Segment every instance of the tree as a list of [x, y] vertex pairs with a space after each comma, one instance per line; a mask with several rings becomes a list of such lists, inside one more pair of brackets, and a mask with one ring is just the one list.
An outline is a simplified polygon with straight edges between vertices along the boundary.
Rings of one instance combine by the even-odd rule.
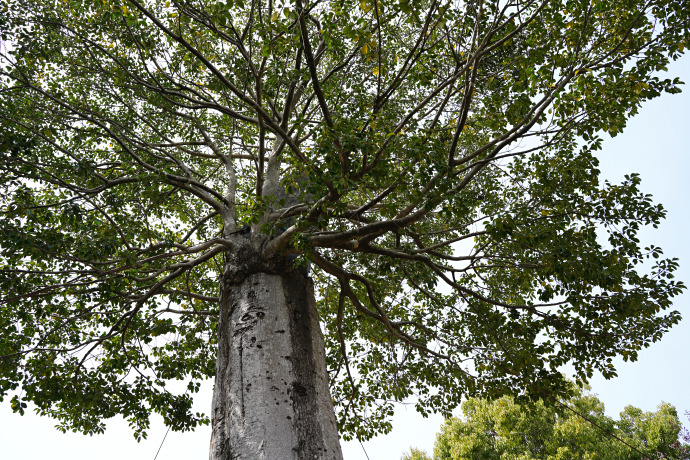
[[429, 456], [423, 451], [415, 448], [411, 448], [409, 453], [403, 455], [402, 460], [431, 460]]
[[[633, 406], [626, 406], [618, 421], [604, 415], [604, 405], [595, 395], [578, 393], [562, 406], [540, 400], [535, 403], [524, 405], [516, 404], [513, 398], [506, 396], [493, 401], [476, 398], [472, 398], [463, 403], [464, 420], [453, 418], [447, 420], [437, 437], [433, 460], [491, 459], [547, 459], [551, 460], [582, 459], [640, 459], [650, 458], [688, 459], [690, 455], [675, 408], [669, 404], [660, 404], [656, 412], [645, 412]], [[403, 460], [430, 459], [426, 453], [413, 449]]]
[[[31, 401], [40, 413], [58, 418], [63, 429], [102, 432], [104, 419], [120, 414], [130, 421], [136, 436], [145, 436], [150, 413], [159, 412], [174, 430], [212, 422], [211, 458], [339, 458], [338, 433], [363, 439], [390, 428], [391, 403], [416, 395], [420, 412], [448, 412], [467, 396], [495, 397], [513, 393], [527, 399], [571, 394], [558, 368], [568, 362], [585, 382], [595, 371], [614, 376], [613, 356], [631, 359], [681, 319], [670, 302], [685, 286], [672, 278], [678, 262], [663, 258], [659, 247], [641, 248], [635, 234], [641, 225], [658, 225], [665, 211], [639, 190], [639, 177], [631, 174], [623, 184], [600, 183], [595, 155], [604, 130], [615, 136], [644, 101], [665, 92], [678, 92], [680, 82], [655, 75], [689, 43], [689, 13], [681, 2], [503, 2], [374, 1], [318, 3], [228, 2], [47, 1], [11, 0], [0, 17], [2, 47], [0, 103], [2, 194], [0, 349], [0, 392], [18, 413]], [[190, 413], [191, 395], [210, 376], [216, 379], [211, 417]], [[175, 378], [188, 382], [186, 394], [172, 394], [164, 385]]]

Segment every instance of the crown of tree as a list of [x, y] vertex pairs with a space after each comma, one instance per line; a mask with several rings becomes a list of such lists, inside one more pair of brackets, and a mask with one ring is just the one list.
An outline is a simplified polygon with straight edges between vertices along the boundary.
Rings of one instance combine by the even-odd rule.
[[[100, 433], [107, 418], [122, 414], [140, 437], [147, 430], [151, 412], [159, 412], [174, 430], [188, 430], [209, 419], [190, 411], [192, 394], [216, 372], [218, 316], [223, 304], [218, 285], [237, 286], [254, 273], [309, 273], [313, 279], [326, 350], [325, 360], [341, 436], [364, 439], [389, 428], [393, 402], [415, 396], [418, 411], [448, 413], [465, 397], [516, 394], [529, 398], [568, 394], [561, 367], [570, 362], [578, 379], [615, 375], [612, 357], [631, 359], [681, 319], [670, 303], [685, 286], [672, 278], [678, 263], [655, 247], [641, 248], [636, 235], [641, 226], [659, 224], [666, 211], [640, 190], [637, 174], [616, 185], [600, 179], [595, 155], [605, 134], [617, 135], [644, 101], [678, 89], [679, 81], [657, 76], [689, 43], [690, 10], [683, 1], [538, 1], [348, 0], [324, 2], [241, 0], [215, 1], [7, 0], [0, 16], [0, 296], [0, 391], [20, 413], [31, 400], [41, 413], [58, 418], [62, 428]], [[166, 380], [186, 380], [188, 392], [174, 395], [165, 389]]]

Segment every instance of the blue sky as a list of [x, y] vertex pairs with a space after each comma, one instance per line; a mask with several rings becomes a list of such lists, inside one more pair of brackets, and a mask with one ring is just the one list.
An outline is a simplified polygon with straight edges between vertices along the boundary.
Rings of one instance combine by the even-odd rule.
[[[690, 223], [690, 208], [687, 203], [690, 193], [690, 147], [690, 87], [678, 95], [665, 95], [645, 105], [638, 116], [630, 121], [625, 131], [616, 138], [606, 140], [600, 154], [602, 177], [617, 182], [626, 174], [636, 172], [642, 176], [642, 190], [653, 195], [655, 201], [662, 203], [668, 212], [666, 221], [657, 229], [645, 229], [641, 234], [642, 243], [662, 246], [666, 255], [680, 258], [681, 267], [676, 276], [690, 285], [690, 244], [688, 238]], [[111, 421], [104, 435], [92, 437], [72, 433], [62, 434], [54, 429], [55, 422], [29, 413], [23, 417], [11, 413], [8, 403], [0, 406], [0, 460], [47, 458], [54, 460], [102, 460], [127, 458], [153, 460], [167, 431], [160, 419], [153, 419], [148, 441], [136, 443], [125, 422], [118, 420]], [[690, 347], [690, 320], [684, 320], [656, 344], [640, 353], [638, 361], [634, 363], [617, 362], [618, 378], [607, 381], [597, 376], [591, 383], [593, 392], [598, 394], [606, 406], [608, 415], [615, 416], [629, 403], [645, 410], [654, 410], [661, 401], [673, 404], [682, 413], [690, 408], [690, 363], [687, 358]], [[370, 460], [398, 459], [411, 445], [432, 452], [435, 434], [443, 420], [439, 416], [423, 419], [411, 408], [400, 407], [396, 412], [393, 432], [364, 444], [364, 450], [358, 442], [343, 443], [345, 460], [366, 460], [365, 449]], [[160, 451], [159, 460], [207, 459], [210, 429], [205, 427], [193, 433], [169, 433]], [[669, 65], [669, 75], [690, 83], [690, 57]], [[675, 300], [675, 308], [690, 317], [690, 294], [686, 293]], [[198, 410], [209, 412], [211, 400], [209, 384], [197, 401]], [[690, 424], [685, 416], [686, 426]]]

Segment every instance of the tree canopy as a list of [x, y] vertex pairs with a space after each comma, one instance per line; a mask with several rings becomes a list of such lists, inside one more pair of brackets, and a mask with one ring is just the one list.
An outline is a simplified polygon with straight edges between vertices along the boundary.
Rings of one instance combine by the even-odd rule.
[[[675, 408], [669, 404], [660, 404], [656, 412], [646, 412], [629, 405], [620, 413], [620, 419], [615, 420], [605, 415], [603, 403], [594, 395], [579, 392], [562, 406], [540, 400], [533, 404], [519, 405], [509, 396], [492, 401], [476, 398], [472, 398], [462, 404], [463, 419], [454, 418], [448, 419], [437, 436], [433, 456], [433, 460], [508, 459], [524, 460], [539, 459], [557, 460], [578, 459], [604, 460], [633, 459], [639, 460], [663, 458], [680, 460], [690, 458], [688, 431], [682, 428]], [[403, 460], [431, 460], [427, 453], [412, 448], [410, 453], [403, 456]]]
[[[103, 420], [121, 414], [139, 436], [144, 435], [152, 412], [159, 412], [174, 430], [187, 430], [209, 419], [190, 412], [192, 394], [215, 372], [218, 284], [224, 260], [236, 250], [232, 235], [250, 234], [259, 259], [283, 258], [312, 270], [325, 337], [330, 381], [342, 435], [363, 439], [389, 429], [393, 403], [416, 395], [418, 411], [449, 413], [464, 397], [515, 394], [528, 399], [571, 393], [560, 368], [571, 362], [575, 377], [585, 381], [595, 372], [614, 377], [613, 357], [631, 359], [681, 319], [671, 301], [685, 286], [672, 278], [678, 263], [655, 246], [641, 247], [636, 235], [642, 225], [658, 225], [666, 211], [640, 190], [640, 178], [634, 174], [618, 185], [599, 179], [596, 155], [604, 135], [617, 135], [645, 100], [679, 91], [680, 81], [658, 75], [690, 45], [690, 11], [681, 0], [497, 1], [394, 0], [269, 1], [7, 0], [0, 14], [0, 392], [19, 413], [32, 401], [40, 413], [59, 418], [62, 428], [94, 433], [104, 430]], [[186, 381], [186, 393], [166, 391], [168, 380]]]

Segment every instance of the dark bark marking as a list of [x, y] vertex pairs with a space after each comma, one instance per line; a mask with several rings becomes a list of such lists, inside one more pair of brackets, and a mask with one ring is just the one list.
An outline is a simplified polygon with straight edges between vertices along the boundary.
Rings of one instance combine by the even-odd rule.
[[[324, 449], [321, 425], [313, 415], [319, 413], [317, 405], [316, 383], [314, 352], [312, 342], [311, 305], [308, 292], [311, 283], [307, 277], [300, 273], [294, 271], [283, 276], [283, 288], [286, 298], [286, 304], [292, 311], [290, 324], [292, 349], [290, 358], [292, 362], [295, 378], [288, 390], [296, 418], [293, 423], [293, 427], [296, 431], [298, 442], [296, 449], [298, 459], [302, 460], [320, 458], [319, 452]], [[319, 440], [316, 444], [313, 440]]]
[[302, 385], [298, 382], [294, 382], [293, 385], [293, 389], [296, 394], [303, 397], [308, 395], [308, 389]]
[[[242, 336], [240, 337], [239, 356], [240, 378], [244, 377], [243, 366], [243, 350], [244, 348], [243, 343], [244, 337]], [[242, 417], [245, 418], [245, 412], [244, 389], [244, 385], [240, 384], [239, 386], [240, 390], [241, 409]]]

